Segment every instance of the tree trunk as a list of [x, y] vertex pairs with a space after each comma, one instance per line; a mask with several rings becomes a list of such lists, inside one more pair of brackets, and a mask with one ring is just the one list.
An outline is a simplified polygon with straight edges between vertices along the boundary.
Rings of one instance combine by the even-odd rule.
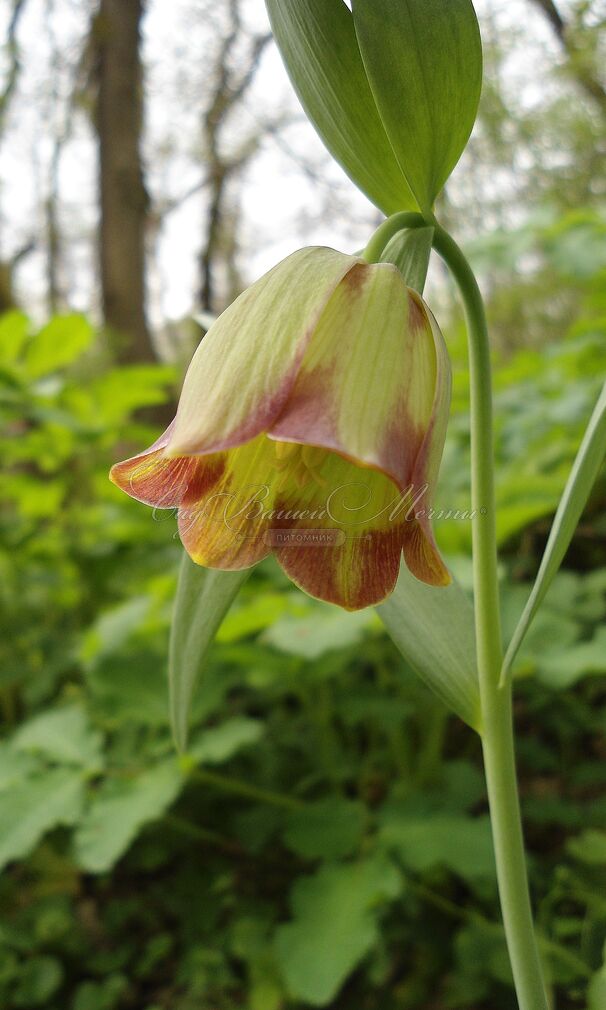
[[98, 77], [96, 115], [99, 149], [99, 188], [101, 217], [99, 254], [103, 313], [106, 326], [115, 335], [117, 356], [124, 362], [152, 361], [155, 357], [146, 318], [145, 303], [145, 235], [148, 199], [144, 183], [140, 146], [142, 123], [142, 71], [140, 51], [140, 27], [144, 9], [144, 0], [101, 0], [93, 31]]

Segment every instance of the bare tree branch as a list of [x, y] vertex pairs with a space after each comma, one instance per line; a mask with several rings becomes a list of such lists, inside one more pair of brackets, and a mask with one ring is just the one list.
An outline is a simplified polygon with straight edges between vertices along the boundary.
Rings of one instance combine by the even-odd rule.
[[232, 69], [232, 59], [237, 46], [247, 37], [242, 22], [240, 0], [229, 0], [229, 25], [218, 51], [210, 77], [214, 79], [212, 93], [203, 117], [202, 127], [208, 171], [206, 182], [209, 189], [209, 200], [206, 216], [205, 243], [200, 255], [201, 288], [200, 297], [202, 310], [212, 311], [217, 308], [214, 274], [214, 269], [223, 240], [229, 230], [229, 257], [233, 259], [236, 246], [234, 221], [224, 230], [225, 205], [228, 182], [239, 172], [259, 148], [260, 136], [250, 136], [234, 157], [226, 157], [222, 151], [222, 137], [225, 125], [232, 111], [242, 100], [253, 81], [263, 53], [271, 38], [270, 33], [252, 36], [246, 56], [238, 58], [238, 70]]
[[9, 65], [6, 82], [4, 88], [0, 94], [0, 134], [3, 128], [6, 116], [12, 95], [16, 87], [21, 66], [17, 36], [19, 21], [25, 7], [26, 0], [14, 0], [12, 13], [7, 32], [7, 46], [9, 57]]
[[606, 88], [599, 78], [595, 69], [590, 66], [585, 56], [574, 37], [570, 25], [566, 22], [553, 0], [529, 0], [543, 12], [569, 61], [570, 70], [586, 93], [596, 102], [602, 112], [606, 117]]

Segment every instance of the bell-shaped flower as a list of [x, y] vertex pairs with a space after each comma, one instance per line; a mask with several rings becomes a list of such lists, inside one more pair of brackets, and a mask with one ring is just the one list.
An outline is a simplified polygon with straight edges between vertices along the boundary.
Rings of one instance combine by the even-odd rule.
[[450, 398], [450, 362], [439, 327], [420, 296], [406, 286], [400, 272], [390, 264], [373, 264], [326, 248], [312, 247], [294, 253], [245, 291], [213, 324], [197, 349], [186, 376], [175, 420], [157, 442], [140, 455], [112, 467], [111, 479], [131, 496], [158, 508], [178, 508], [179, 533], [184, 546], [195, 563], [212, 568], [238, 571], [256, 564], [271, 552], [294, 583], [312, 595], [353, 610], [382, 602], [394, 589], [402, 556], [410, 571], [423, 582], [442, 587], [451, 581], [434, 542], [429, 516], [445, 435]]

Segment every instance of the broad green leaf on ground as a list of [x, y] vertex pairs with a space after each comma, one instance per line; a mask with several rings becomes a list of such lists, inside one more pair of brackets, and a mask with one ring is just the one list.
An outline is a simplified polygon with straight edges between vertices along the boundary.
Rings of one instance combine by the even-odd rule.
[[273, 625], [283, 614], [296, 610], [297, 602], [301, 600], [300, 594], [280, 593], [270, 593], [266, 592], [256, 596], [240, 605], [235, 605], [226, 616], [216, 635], [216, 641], [222, 643], [232, 643], [262, 630]]
[[360, 55], [351, 13], [341, 0], [266, 0], [272, 31], [294, 88], [306, 113], [328, 149], [358, 187], [387, 215], [400, 210], [417, 210], [417, 204], [398, 164], [375, 105]]
[[283, 617], [264, 633], [262, 640], [282, 652], [301, 657], [308, 660], [317, 659], [329, 651], [354, 646], [363, 639], [370, 628], [380, 627], [372, 610], [365, 610], [349, 613], [335, 607], [319, 604], [311, 608], [310, 616], [300, 617]]
[[169, 721], [165, 659], [161, 653], [141, 647], [121, 655], [109, 656], [88, 666], [85, 670], [85, 678], [93, 699], [94, 711], [100, 713], [104, 721], [112, 725], [130, 722], [147, 726], [167, 726]]
[[46, 833], [60, 825], [72, 825], [80, 818], [84, 794], [84, 785], [81, 773], [71, 769], [49, 769], [44, 773], [13, 785], [0, 793], [0, 868], [15, 859], [22, 859], [30, 853]]
[[117, 424], [127, 419], [133, 411], [141, 407], [165, 403], [167, 399], [167, 388], [176, 382], [176, 374], [174, 366], [160, 366], [156, 363], [152, 365], [122, 365], [101, 374], [91, 383], [90, 390], [91, 399], [97, 414], [106, 424]]
[[464, 150], [476, 117], [482, 82], [482, 51], [478, 23], [471, 0], [361, 0], [353, 0], [353, 18], [364, 65], [377, 107], [392, 147], [407, 181], [423, 212], [430, 212], [436, 198]]
[[575, 859], [588, 864], [606, 866], [606, 831], [590, 829], [569, 840], [567, 844], [567, 850]]
[[142, 595], [130, 599], [101, 613], [84, 635], [81, 648], [81, 657], [85, 664], [92, 665], [105, 657], [117, 654], [131, 637], [142, 625], [148, 616], [153, 603], [152, 596]]
[[378, 940], [379, 932], [378, 924], [381, 904], [398, 897], [402, 880], [393, 865], [385, 858], [375, 857], [351, 863], [325, 865], [316, 874], [298, 880], [293, 888], [292, 901], [293, 921], [279, 927], [275, 936], [275, 950], [279, 969], [291, 997], [314, 1006], [326, 1006], [333, 1000], [347, 977]]
[[489, 818], [434, 814], [415, 818], [407, 810], [399, 811], [395, 804], [384, 811], [381, 818], [380, 841], [385, 847], [397, 854], [407, 868], [415, 872], [424, 872], [436, 866], [444, 866], [465, 879], [494, 877], [495, 870]]
[[397, 647], [410, 665], [447, 706], [478, 732], [481, 726], [479, 687], [476, 669], [474, 624], [472, 606], [456, 582], [445, 588], [430, 587], [414, 578], [402, 564], [396, 589], [390, 598], [376, 609]]
[[142, 827], [162, 816], [176, 798], [182, 786], [183, 780], [175, 760], [170, 759], [148, 770], [133, 776], [105, 781], [93, 797], [76, 830], [74, 842], [76, 861], [81, 868], [92, 873], [101, 873], [110, 870], [126, 851]]
[[506, 654], [503, 666], [502, 678], [507, 676], [523, 639], [565, 556], [606, 454], [606, 383], [591, 417], [555, 516], [553, 524], [533, 589]]
[[0, 741], [0, 791], [22, 782], [40, 769], [40, 763], [33, 755], [16, 751], [10, 742]]
[[13, 992], [11, 1002], [12, 1006], [29, 1010], [33, 1007], [48, 1005], [48, 1001], [61, 985], [64, 975], [64, 971], [60, 961], [56, 958], [46, 955], [29, 957], [21, 968], [19, 981]]
[[176, 745], [181, 750], [185, 749], [187, 742], [189, 715], [196, 684], [203, 671], [207, 656], [219, 626], [251, 571], [227, 572], [205, 569], [191, 561], [187, 553], [183, 552], [171, 629], [169, 653], [169, 688], [171, 721]]
[[308, 804], [300, 811], [296, 810], [289, 813], [283, 833], [283, 840], [289, 849], [305, 859], [337, 859], [353, 854], [358, 850], [363, 836], [366, 819], [366, 808], [359, 802], [336, 797]]
[[188, 751], [188, 757], [200, 764], [219, 764], [228, 760], [244, 747], [257, 743], [263, 734], [264, 730], [264, 723], [259, 720], [243, 717], [235, 717], [228, 720], [221, 725], [203, 730], [193, 739]]
[[587, 1010], [603, 1010], [606, 1005], [606, 963], [592, 978], [590, 982], [587, 996], [588, 998], [588, 1006]]
[[[130, 987], [129, 981], [123, 973], [113, 972], [100, 982], [86, 981], [78, 985], [70, 1010], [114, 1010], [123, 1005]], [[159, 1009], [150, 1007], [149, 1010], [157, 1010]]]
[[80, 766], [90, 772], [102, 770], [104, 763], [101, 734], [91, 726], [87, 713], [82, 706], [75, 704], [44, 712], [26, 722], [17, 732], [13, 738], [13, 745], [16, 750], [42, 755], [54, 763]]
[[600, 627], [591, 640], [579, 642], [559, 650], [555, 649], [550, 649], [537, 659], [537, 674], [541, 681], [557, 689], [567, 689], [584, 677], [606, 674], [606, 627]]
[[446, 987], [445, 1006], [463, 1010], [480, 1005], [492, 1006], [490, 995], [494, 988], [495, 981], [511, 988], [513, 982], [504, 931], [496, 924], [491, 928], [489, 923], [472, 921], [458, 932], [454, 945], [457, 965], [459, 969]]
[[56, 316], [33, 337], [28, 345], [25, 357], [25, 365], [28, 375], [32, 378], [38, 378], [72, 364], [80, 355], [90, 347], [94, 334], [92, 326], [84, 316], [76, 314]]
[[0, 315], [0, 362], [4, 365], [9, 365], [17, 361], [23, 348], [27, 341], [30, 328], [28, 317], [23, 313], [17, 310], [13, 310]]
[[408, 286], [422, 294], [424, 289], [431, 255], [434, 232], [433, 227], [408, 229], [397, 234], [388, 242], [381, 256], [381, 261], [395, 264], [402, 274]]

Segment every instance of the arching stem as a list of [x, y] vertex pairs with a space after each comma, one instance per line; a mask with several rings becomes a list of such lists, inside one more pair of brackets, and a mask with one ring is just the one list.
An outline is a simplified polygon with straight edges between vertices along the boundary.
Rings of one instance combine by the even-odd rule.
[[374, 233], [363, 254], [367, 262], [377, 262], [388, 241], [400, 230], [430, 225], [434, 228], [434, 247], [448, 267], [457, 285], [465, 313], [469, 346], [472, 512], [475, 629], [482, 716], [482, 741], [500, 897], [506, 936], [520, 1010], [548, 1010], [548, 1003], [532, 918], [515, 763], [511, 684], [499, 685], [502, 655], [496, 540], [496, 515], [494, 485], [492, 382], [489, 339], [484, 304], [475, 276], [463, 253], [447, 232], [433, 218], [427, 219], [418, 214], [401, 213], [388, 218]]

